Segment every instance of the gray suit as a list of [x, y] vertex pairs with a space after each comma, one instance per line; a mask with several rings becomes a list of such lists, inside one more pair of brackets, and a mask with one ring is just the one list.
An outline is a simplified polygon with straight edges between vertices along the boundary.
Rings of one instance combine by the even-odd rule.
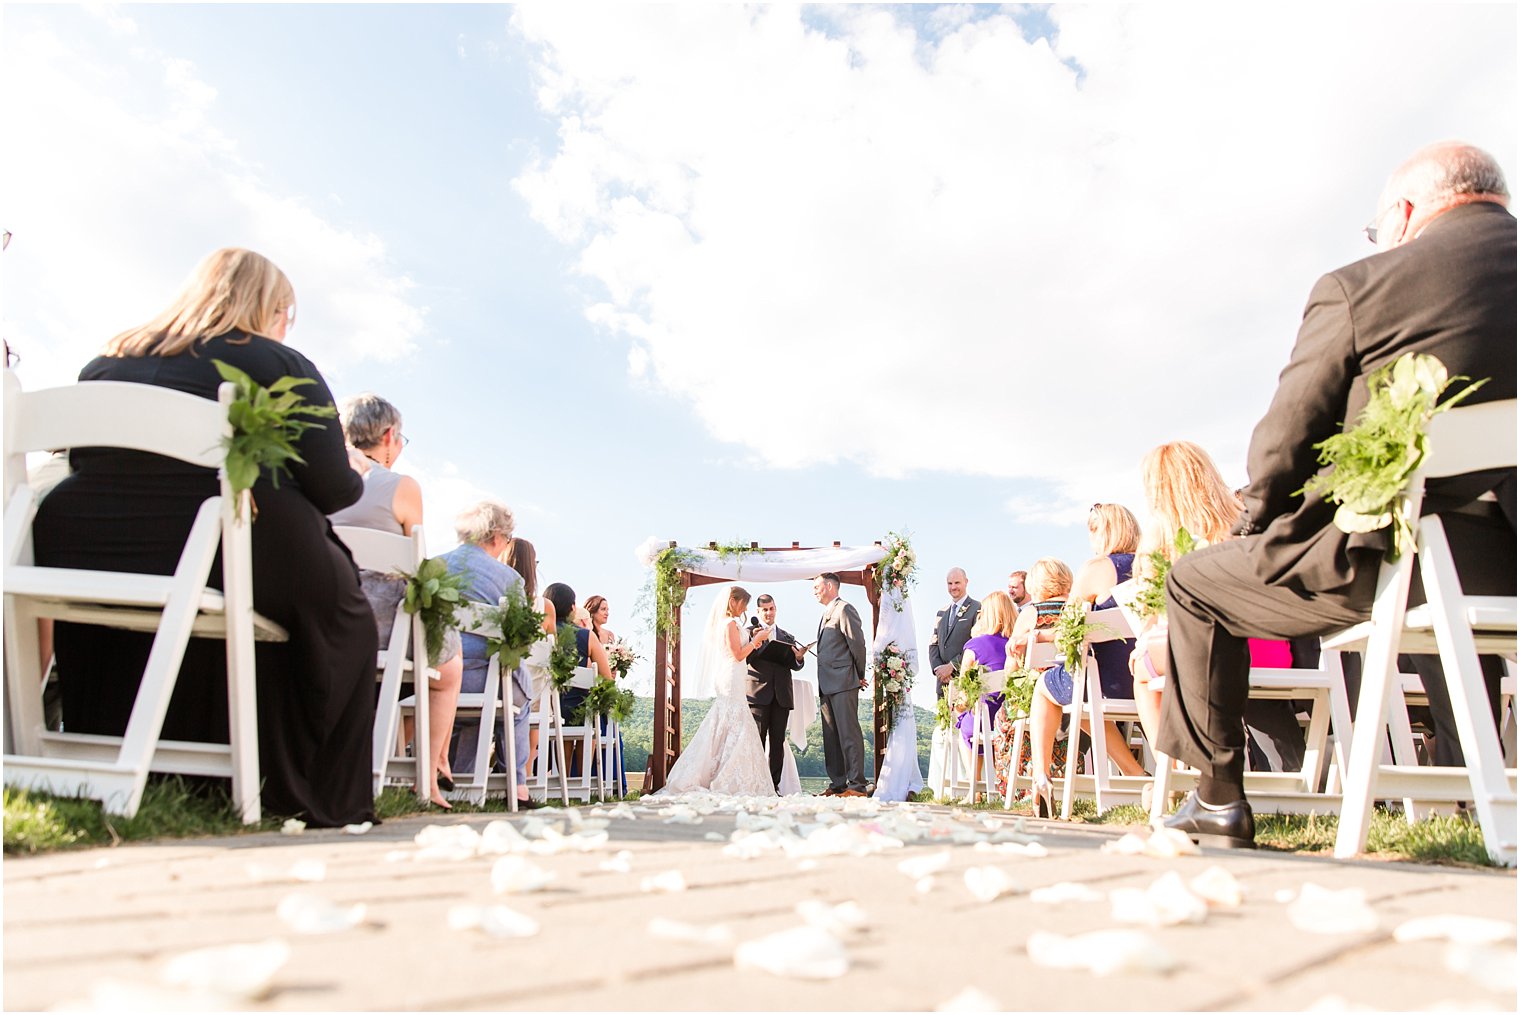
[[825, 610], [819, 626], [817, 647], [818, 679], [826, 769], [833, 792], [849, 789], [865, 792], [863, 736], [858, 717], [860, 683], [866, 671], [866, 644], [861, 619], [854, 607], [841, 599], [835, 599]]
[[[958, 672], [968, 639], [979, 615], [980, 601], [967, 597], [959, 610], [952, 610], [953, 604], [949, 604], [937, 614], [929, 648], [930, 672], [944, 664], [951, 664]], [[936, 690], [939, 697], [944, 697], [946, 685], [936, 679]]]

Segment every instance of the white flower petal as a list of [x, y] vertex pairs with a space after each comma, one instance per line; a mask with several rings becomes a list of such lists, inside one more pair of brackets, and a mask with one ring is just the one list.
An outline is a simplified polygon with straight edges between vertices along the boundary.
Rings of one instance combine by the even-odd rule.
[[1207, 902], [1191, 893], [1183, 883], [1179, 874], [1173, 870], [1159, 878], [1147, 889], [1119, 888], [1110, 893], [1111, 915], [1116, 922], [1138, 924], [1156, 928], [1184, 923], [1201, 923], [1207, 915]]
[[1305, 883], [1296, 900], [1287, 907], [1288, 920], [1297, 928], [1306, 932], [1326, 935], [1370, 932], [1376, 930], [1379, 922], [1376, 914], [1366, 903], [1363, 889], [1351, 888], [1337, 891], [1326, 889], [1314, 883]]
[[1513, 948], [1503, 948], [1490, 945], [1474, 945], [1451, 943], [1443, 951], [1443, 963], [1448, 971], [1467, 977], [1483, 989], [1503, 993], [1513, 1002], [1517, 987], [1517, 954]]
[[630, 872], [632, 868], [633, 852], [626, 850], [621, 850], [611, 859], [602, 861], [599, 865], [600, 870], [625, 874]]
[[304, 833], [307, 826], [305, 822], [294, 818], [289, 818], [281, 825], [281, 834], [286, 835], [298, 835]]
[[935, 1006], [935, 1012], [997, 1012], [1006, 1010], [996, 999], [974, 987], [967, 987], [952, 998]]
[[807, 899], [797, 903], [796, 911], [808, 925], [825, 931], [843, 939], [853, 932], [864, 929], [868, 922], [867, 914], [854, 901], [847, 901], [834, 906], [819, 899]]
[[275, 975], [289, 960], [291, 949], [287, 943], [277, 938], [260, 943], [210, 947], [187, 952], [170, 959], [161, 970], [160, 979], [166, 986], [197, 991], [206, 991], [232, 998], [255, 999], [266, 994]]
[[1236, 908], [1241, 905], [1243, 893], [1236, 879], [1225, 869], [1216, 865], [1210, 867], [1189, 882], [1189, 886], [1193, 893], [1211, 905], [1223, 908]]
[[292, 893], [284, 898], [277, 907], [277, 915], [295, 932], [308, 935], [335, 933], [349, 930], [362, 922], [366, 912], [365, 904], [345, 906], [334, 903], [322, 897], [305, 893]]
[[1152, 936], [1143, 932], [1127, 930], [1102, 930], [1068, 937], [1046, 932], [1035, 932], [1027, 943], [1028, 954], [1036, 964], [1056, 969], [1089, 970], [1100, 977], [1121, 972], [1160, 973], [1173, 969], [1176, 963], [1167, 950]]
[[486, 825], [480, 834], [480, 839], [476, 847], [482, 855], [501, 855], [526, 851], [529, 842], [510, 821], [502, 820], [495, 820]]
[[937, 884], [936, 878], [932, 876], [926, 876], [918, 879], [915, 883], [915, 891], [919, 894], [927, 894], [934, 890]]
[[523, 894], [541, 891], [553, 880], [554, 875], [525, 857], [513, 854], [501, 857], [493, 865], [490, 877], [493, 890], [498, 894], [508, 893]]
[[527, 938], [539, 934], [539, 924], [532, 918], [503, 906], [457, 905], [450, 908], [447, 915], [448, 926], [455, 930], [478, 930], [492, 937], [503, 939]]
[[50, 1009], [62, 1012], [84, 1011], [95, 1012], [140, 1012], [144, 1013], [224, 1011], [244, 1007], [237, 999], [207, 991], [168, 988], [154, 984], [112, 979], [106, 979], [93, 983], [86, 999], [65, 1002]]
[[988, 904], [1003, 895], [1017, 891], [1013, 881], [1006, 872], [999, 868], [991, 866], [969, 867], [964, 874], [964, 880], [967, 888], [978, 901]]
[[1042, 904], [1062, 904], [1076, 902], [1097, 902], [1104, 901], [1106, 897], [1103, 892], [1096, 890], [1085, 885], [1071, 882], [1061, 882], [1034, 890], [1029, 893], [1030, 900]]
[[915, 857], [902, 861], [897, 865], [897, 869], [911, 879], [917, 881], [945, 869], [949, 864], [951, 857], [950, 850], [944, 850], [936, 853]]
[[849, 970], [849, 957], [844, 945], [832, 935], [813, 926], [802, 926], [742, 944], [736, 949], [734, 960], [737, 968], [758, 970], [789, 979], [816, 980], [838, 978]]
[[661, 939], [693, 944], [720, 946], [730, 945], [733, 939], [731, 931], [725, 925], [702, 926], [658, 917], [651, 920], [647, 929], [650, 935]]
[[1492, 944], [1516, 939], [1516, 925], [1505, 921], [1453, 914], [1445, 914], [1418, 918], [1407, 921], [1393, 931], [1394, 941], [1405, 942], [1428, 940], [1445, 940], [1465, 944]]
[[366, 821], [361, 823], [343, 825], [341, 830], [342, 834], [357, 836], [367, 834], [373, 827], [373, 822]]
[[1038, 841], [1027, 842], [1007, 841], [998, 843], [987, 841], [979, 841], [972, 847], [975, 852], [1043, 858], [1049, 855], [1048, 849]]
[[680, 870], [668, 870], [659, 874], [647, 877], [642, 881], [640, 887], [643, 892], [657, 892], [672, 893], [685, 892], [687, 885], [684, 877]]

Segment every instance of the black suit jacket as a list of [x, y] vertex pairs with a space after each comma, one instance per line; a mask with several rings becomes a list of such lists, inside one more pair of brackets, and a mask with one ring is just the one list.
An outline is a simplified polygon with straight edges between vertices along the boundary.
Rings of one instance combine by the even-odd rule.
[[[1411, 351], [1436, 355], [1450, 374], [1492, 379], [1464, 404], [1516, 398], [1516, 219], [1496, 203], [1475, 203], [1451, 209], [1432, 221], [1416, 239], [1327, 274], [1314, 286], [1288, 367], [1283, 370], [1270, 408], [1253, 433], [1248, 456], [1249, 486], [1242, 492], [1245, 509], [1237, 530], [1260, 537], [1250, 540], [1248, 556], [1262, 581], [1311, 593], [1346, 590], [1359, 566], [1374, 566], [1387, 545], [1388, 531], [1348, 536], [1333, 525], [1334, 507], [1317, 495], [1293, 496], [1319, 467], [1313, 445], [1353, 422], [1367, 400], [1367, 375]], [[1442, 513], [1467, 504], [1486, 491], [1496, 490], [1512, 532], [1515, 518], [1515, 482], [1513, 469], [1433, 481], [1426, 490], [1425, 513]]]
[[778, 627], [773, 630], [771, 639], [761, 648], [746, 659], [747, 680], [746, 691], [749, 704], [764, 705], [773, 702], [785, 709], [791, 709], [794, 704], [791, 673], [802, 669], [804, 663], [797, 659], [792, 646], [795, 642], [793, 636]]

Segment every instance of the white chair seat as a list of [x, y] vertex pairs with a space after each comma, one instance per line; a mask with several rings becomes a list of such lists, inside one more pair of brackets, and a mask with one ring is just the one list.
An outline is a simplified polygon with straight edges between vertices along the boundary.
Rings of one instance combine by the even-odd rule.
[[[1463, 596], [1460, 608], [1461, 615], [1472, 630], [1479, 654], [1503, 654], [1513, 652], [1517, 629], [1517, 613], [1514, 597]], [[1439, 651], [1431, 609], [1428, 603], [1406, 611], [1404, 629], [1398, 639], [1397, 648], [1400, 653], [1421, 654], [1434, 654]], [[1363, 651], [1375, 627], [1368, 621], [1353, 626], [1322, 640], [1325, 647], [1345, 651]]]

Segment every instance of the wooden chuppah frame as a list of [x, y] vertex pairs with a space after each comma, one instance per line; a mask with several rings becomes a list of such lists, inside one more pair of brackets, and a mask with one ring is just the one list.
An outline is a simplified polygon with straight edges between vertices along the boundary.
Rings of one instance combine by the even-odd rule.
[[[732, 583], [738, 580], [701, 575], [684, 569], [679, 573], [683, 591], [681, 608], [677, 606], [669, 634], [656, 633], [654, 726], [644, 791], [653, 792], [663, 787], [670, 769], [681, 752], [681, 617], [686, 591], [697, 586]], [[880, 615], [880, 605], [876, 582], [877, 565], [869, 565], [861, 569], [837, 572], [842, 583], [864, 587], [872, 612], [872, 641], [875, 637]], [[887, 744], [886, 717], [882, 707], [880, 687], [873, 687], [874, 774], [880, 772]], [[751, 541], [750, 549], [768, 552], [787, 552], [818, 548], [804, 547], [795, 541], [788, 547], [762, 547]], [[718, 550], [717, 542], [710, 542], [709, 549]], [[833, 548], [840, 548], [842, 544], [835, 540]], [[668, 546], [674, 549], [677, 545], [673, 540]], [[882, 546], [878, 539], [873, 545]]]

